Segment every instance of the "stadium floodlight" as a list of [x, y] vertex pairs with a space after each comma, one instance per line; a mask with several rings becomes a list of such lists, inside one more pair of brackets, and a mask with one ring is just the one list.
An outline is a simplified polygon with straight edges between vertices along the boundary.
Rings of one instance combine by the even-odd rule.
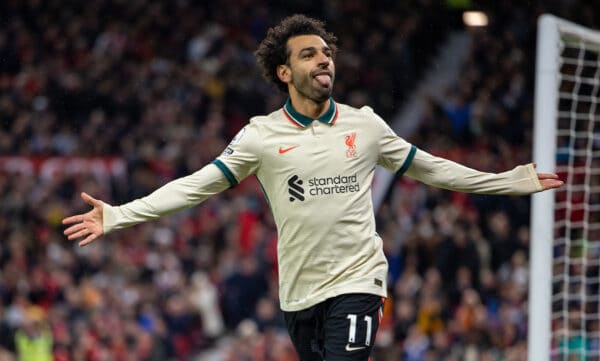
[[561, 189], [536, 194], [532, 197], [529, 304], [528, 361], [551, 360], [600, 360], [600, 58], [600, 32], [548, 15], [542, 15], [538, 23], [533, 157], [540, 172], [557, 172], [565, 183]]
[[480, 11], [464, 11], [462, 17], [465, 25], [471, 27], [484, 27], [488, 25], [488, 16], [484, 12]]

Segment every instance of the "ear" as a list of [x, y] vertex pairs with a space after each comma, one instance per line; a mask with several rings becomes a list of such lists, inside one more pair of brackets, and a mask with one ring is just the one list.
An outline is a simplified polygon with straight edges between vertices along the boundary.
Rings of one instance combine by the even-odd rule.
[[287, 65], [285, 64], [281, 64], [283, 65], [278, 65], [276, 70], [279, 80], [286, 84], [291, 82], [292, 78], [291, 72], [291, 68]]

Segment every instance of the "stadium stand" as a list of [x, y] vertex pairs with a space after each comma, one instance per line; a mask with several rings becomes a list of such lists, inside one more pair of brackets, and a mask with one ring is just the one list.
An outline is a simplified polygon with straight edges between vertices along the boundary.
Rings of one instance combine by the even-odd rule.
[[[92, 246], [81, 248], [64, 239], [60, 219], [85, 208], [78, 195], [82, 190], [117, 204], [143, 195], [171, 179], [189, 173], [215, 158], [251, 115], [264, 113], [280, 106], [286, 100], [258, 76], [252, 53], [268, 27], [283, 16], [296, 11], [323, 18], [340, 39], [336, 100], [358, 106], [368, 104], [386, 118], [396, 112], [449, 29], [458, 29], [457, 12], [425, 0], [409, 2], [223, 0], [219, 2], [94, 0], [66, 5], [62, 0], [0, 2], [0, 298], [0, 360], [29, 360], [38, 345], [21, 341], [50, 333], [52, 346], [43, 359], [60, 361], [197, 360], [297, 360], [278, 313], [275, 228], [258, 183], [249, 180], [197, 207], [163, 219], [112, 234]], [[407, 179], [399, 179], [377, 216], [390, 266], [391, 290], [377, 344], [375, 360], [523, 360], [526, 346], [526, 301], [529, 204], [526, 198], [468, 196], [428, 188]], [[432, 101], [418, 132], [410, 141], [427, 150], [484, 170], [499, 171], [530, 160], [534, 20], [542, 11], [550, 11], [592, 27], [598, 26], [593, 3], [555, 0], [543, 6], [536, 2], [515, 6], [511, 1], [489, 3], [490, 27], [471, 31], [475, 42], [461, 78], [443, 102]]]

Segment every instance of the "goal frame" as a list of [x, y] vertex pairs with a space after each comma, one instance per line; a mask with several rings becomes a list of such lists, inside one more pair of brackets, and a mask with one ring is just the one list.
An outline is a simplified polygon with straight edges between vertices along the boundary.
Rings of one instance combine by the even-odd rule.
[[[556, 172], [556, 167], [558, 107], [560, 79], [559, 75], [561, 50], [559, 45], [562, 37], [573, 36], [592, 42], [590, 33], [595, 31], [549, 14], [543, 14], [538, 20], [534, 109], [533, 159], [539, 172]], [[532, 195], [530, 228], [531, 232], [530, 255], [530, 270], [528, 312], [529, 316], [528, 327], [528, 361], [550, 360], [552, 336], [551, 330], [552, 304], [552, 294], [554, 227], [555, 191], [551, 190]]]

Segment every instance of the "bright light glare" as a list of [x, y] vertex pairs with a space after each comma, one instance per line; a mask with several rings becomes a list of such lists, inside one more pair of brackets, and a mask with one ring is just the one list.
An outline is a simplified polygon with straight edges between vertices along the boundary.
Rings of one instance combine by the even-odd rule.
[[465, 11], [463, 14], [463, 21], [466, 26], [475, 27], [480, 27], [487, 26], [488, 24], [488, 19], [487, 15], [483, 12], [479, 11]]

